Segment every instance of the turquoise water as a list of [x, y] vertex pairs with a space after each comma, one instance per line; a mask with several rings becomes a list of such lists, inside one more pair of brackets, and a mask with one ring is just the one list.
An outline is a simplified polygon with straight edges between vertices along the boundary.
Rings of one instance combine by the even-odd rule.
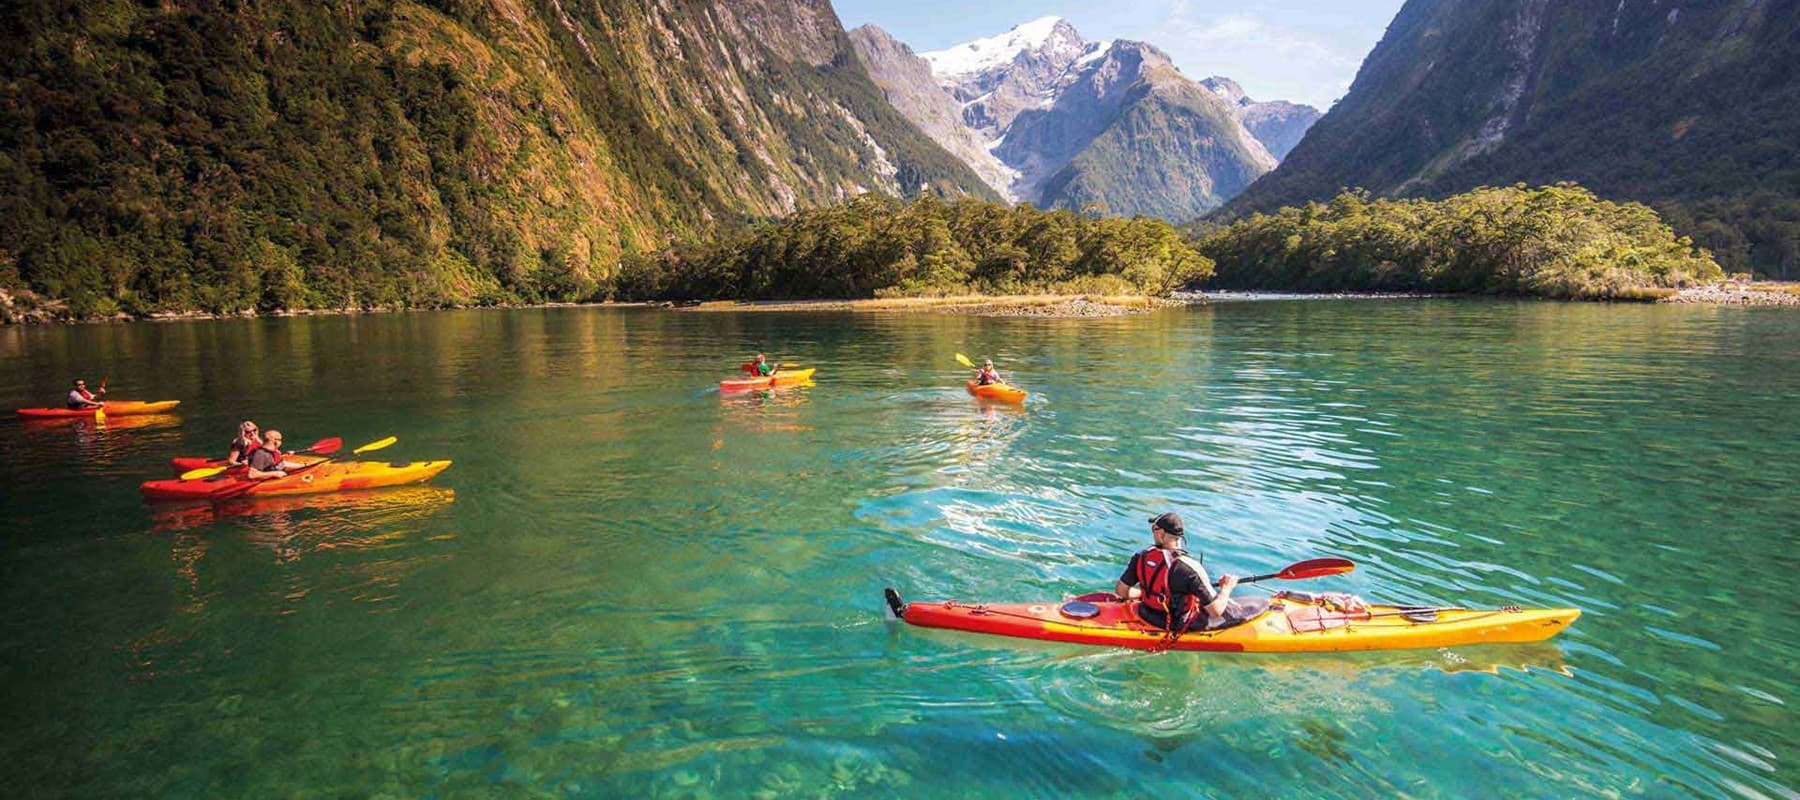
[[[1128, 319], [1048, 320], [895, 315], [674, 313], [631, 309], [554, 309], [0, 330], [0, 398], [14, 406], [50, 404], [77, 373], [125, 398], [183, 400], [174, 416], [51, 426], [1, 422], [0, 699], [8, 796], [1097, 797], [1556, 797], [1797, 796], [1795, 537], [1800, 527], [1800, 315], [1789, 311], [1460, 301], [1231, 302]], [[1145, 536], [1145, 516], [1176, 508], [1214, 571], [1266, 572], [1308, 556], [1350, 557], [1355, 573], [1304, 585], [1388, 602], [1580, 606], [1586, 615], [1547, 644], [1294, 657], [1121, 652], [908, 628], [883, 620], [880, 588], [893, 585], [912, 599], [1035, 600], [1108, 587]], [[134, 489], [175, 455], [221, 452], [241, 417], [285, 430], [290, 444], [341, 435], [350, 446], [397, 434], [385, 460], [452, 458], [456, 465], [427, 486], [335, 497], [169, 509], [142, 504]], [[812, 387], [722, 398], [715, 383], [755, 350], [820, 368]], [[964, 394], [957, 352], [991, 357], [1033, 395], [1022, 410], [981, 405]]]

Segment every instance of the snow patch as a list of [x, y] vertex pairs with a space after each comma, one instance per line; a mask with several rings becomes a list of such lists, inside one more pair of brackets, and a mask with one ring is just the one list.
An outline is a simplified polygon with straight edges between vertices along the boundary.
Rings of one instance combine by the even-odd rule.
[[1113, 44], [1113, 39], [1099, 42], [1088, 44], [1088, 51], [1071, 65], [1070, 69], [1075, 70], [1083, 68], [1087, 65], [1105, 57]]
[[1039, 48], [1050, 39], [1062, 18], [1055, 16], [1045, 16], [1017, 26], [1002, 34], [970, 41], [937, 51], [931, 51], [917, 54], [928, 62], [935, 77], [973, 74], [1009, 64], [1022, 52]]

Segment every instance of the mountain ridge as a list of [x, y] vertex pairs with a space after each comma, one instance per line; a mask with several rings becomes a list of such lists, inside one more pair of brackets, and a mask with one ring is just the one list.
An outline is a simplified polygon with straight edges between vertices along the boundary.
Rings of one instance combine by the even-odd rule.
[[[1186, 219], [1216, 207], [1278, 161], [1245, 123], [1254, 123], [1284, 148], [1311, 122], [1302, 105], [1253, 103], [1241, 94], [1231, 99], [1182, 75], [1167, 54], [1149, 44], [1128, 40], [1086, 41], [1064, 18], [1040, 17], [996, 35], [916, 55], [916, 62], [904, 63], [864, 45], [858, 50], [879, 85], [908, 84], [911, 96], [931, 95], [918, 78], [920, 61], [960, 111], [962, 124], [976, 133], [1007, 171], [1005, 184], [995, 183], [995, 171], [977, 169], [1005, 196], [1045, 207], [1104, 208], [1112, 212]], [[932, 136], [951, 151], [963, 154], [942, 131]], [[908, 111], [909, 118], [929, 129], [923, 113]], [[976, 166], [987, 154], [964, 159]]]
[[1740, 0], [1670, 5], [1639, 0], [1594, 0], [1444, 3], [1408, 0], [1364, 63], [1349, 91], [1311, 130], [1280, 167], [1251, 186], [1220, 213], [1227, 218], [1330, 197], [1342, 186], [1361, 186], [1382, 195], [1438, 197], [1484, 185], [1580, 183], [1609, 198], [1642, 200], [1716, 254], [1728, 270], [1758, 270], [1778, 277], [1800, 272], [1800, 1]]

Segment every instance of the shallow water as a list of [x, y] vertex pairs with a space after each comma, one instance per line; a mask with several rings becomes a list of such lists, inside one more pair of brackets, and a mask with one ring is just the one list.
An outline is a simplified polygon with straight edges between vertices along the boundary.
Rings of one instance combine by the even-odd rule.
[[[1424, 300], [1224, 303], [1127, 319], [1051, 320], [899, 315], [678, 313], [568, 308], [0, 330], [0, 398], [14, 406], [53, 403], [73, 374], [108, 381], [118, 398], [183, 399], [176, 415], [49, 426], [1, 422], [0, 695], [8, 796], [862, 796], [1797, 796], [1795, 536], [1800, 526], [1800, 314], [1777, 310]], [[1383, 601], [1580, 606], [1586, 615], [1552, 643], [1336, 656], [1149, 655], [910, 629], [883, 620], [880, 588], [895, 585], [911, 599], [1031, 600], [1109, 587], [1156, 510], [1179, 509], [1214, 571], [1261, 572], [1322, 554], [1355, 559], [1356, 573], [1304, 585]], [[166, 509], [139, 502], [136, 483], [169, 474], [168, 456], [222, 451], [243, 416], [286, 431], [288, 441], [401, 439], [382, 459], [455, 459], [431, 485], [355, 495]], [[722, 398], [715, 383], [755, 349], [820, 368], [813, 386]], [[956, 352], [991, 357], [1032, 396], [1023, 409], [978, 404], [963, 392]]]

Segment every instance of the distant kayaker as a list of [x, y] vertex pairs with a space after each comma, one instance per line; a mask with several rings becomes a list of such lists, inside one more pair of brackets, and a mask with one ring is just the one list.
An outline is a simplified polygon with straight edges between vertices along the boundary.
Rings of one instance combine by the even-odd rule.
[[1115, 586], [1114, 594], [1121, 600], [1139, 599], [1136, 609], [1140, 618], [1148, 624], [1166, 631], [1173, 637], [1190, 630], [1225, 627], [1248, 619], [1261, 612], [1262, 603], [1233, 603], [1231, 595], [1239, 580], [1233, 575], [1222, 575], [1216, 593], [1200, 560], [1186, 553], [1183, 522], [1177, 514], [1168, 512], [1149, 519], [1154, 545], [1134, 555]]
[[287, 471], [304, 466], [304, 464], [286, 459], [280, 448], [283, 441], [283, 435], [277, 430], [264, 431], [262, 446], [250, 452], [246, 476], [253, 480], [287, 477]]
[[233, 467], [248, 464], [250, 455], [262, 447], [262, 443], [259, 436], [258, 427], [253, 421], [246, 420], [240, 424], [239, 434], [232, 442], [228, 451], [227, 463]]
[[67, 396], [67, 407], [71, 409], [84, 409], [103, 408], [105, 404], [96, 398], [105, 395], [106, 389], [102, 386], [97, 393], [88, 392], [84, 379], [74, 379], [72, 389]]
[[985, 359], [983, 365], [978, 371], [976, 381], [978, 385], [988, 385], [1001, 383], [1003, 382], [991, 359]]
[[751, 367], [751, 371], [754, 376], [765, 377], [774, 375], [778, 371], [779, 365], [768, 362], [764, 354], [759, 353], [755, 357]]

